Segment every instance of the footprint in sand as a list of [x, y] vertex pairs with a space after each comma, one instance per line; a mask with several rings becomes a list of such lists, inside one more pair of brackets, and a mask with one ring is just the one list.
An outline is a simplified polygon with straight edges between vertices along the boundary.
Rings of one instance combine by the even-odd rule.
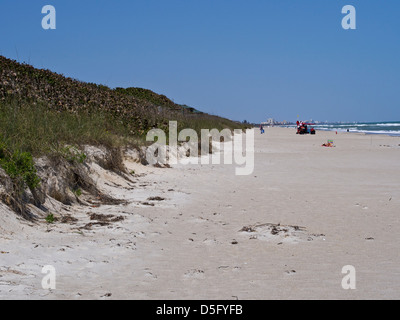
[[203, 239], [203, 243], [206, 245], [210, 245], [209, 246], [213, 245], [217, 245], [221, 243], [219, 242], [215, 239], [205, 239], [204, 241]]
[[149, 271], [148, 270], [145, 274], [145, 278], [153, 280], [157, 280], [158, 276], [157, 278], [157, 275], [154, 274]]
[[188, 271], [184, 274], [184, 278], [187, 279], [203, 279], [205, 278], [205, 274], [203, 270], [197, 269], [193, 269]]
[[296, 271], [294, 270], [286, 270], [285, 273], [289, 275], [292, 275], [296, 273]]
[[235, 266], [236, 267], [226, 266], [222, 266], [218, 267], [218, 270], [222, 272], [237, 272], [241, 270], [241, 267]]
[[360, 207], [364, 210], [368, 210], [369, 208], [368, 207], [358, 203], [355, 204], [356, 207]]
[[136, 250], [136, 242], [134, 242], [127, 240], [129, 241], [119, 241], [121, 242], [115, 241], [117, 242], [112, 243], [111, 248], [124, 248], [130, 250]]

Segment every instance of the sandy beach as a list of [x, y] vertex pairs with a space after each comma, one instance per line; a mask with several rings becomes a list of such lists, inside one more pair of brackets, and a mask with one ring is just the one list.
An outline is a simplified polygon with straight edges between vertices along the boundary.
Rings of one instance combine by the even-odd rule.
[[[124, 204], [95, 206], [65, 206], [55, 202], [46, 204], [63, 215], [76, 218], [52, 224], [42, 221], [34, 223], [21, 220], [4, 205], [0, 203], [0, 299], [290, 299], [400, 299], [399, 217], [400, 199], [400, 137], [317, 131], [316, 135], [298, 136], [293, 128], [267, 128], [263, 136], [255, 129], [255, 172], [248, 176], [235, 176], [234, 165], [177, 165], [167, 169], [143, 166], [126, 158], [127, 169], [136, 171], [132, 182], [100, 168], [93, 168], [93, 175], [100, 189], [116, 198], [126, 200]], [[341, 283], [343, 278], [342, 267], [350, 264], [356, 268], [356, 290], [343, 290]], [[55, 266], [56, 274], [56, 290], [42, 289], [42, 268], [47, 265]], [[331, 138], [336, 147], [328, 148], [320, 146]], [[101, 223], [96, 215], [110, 215]]]

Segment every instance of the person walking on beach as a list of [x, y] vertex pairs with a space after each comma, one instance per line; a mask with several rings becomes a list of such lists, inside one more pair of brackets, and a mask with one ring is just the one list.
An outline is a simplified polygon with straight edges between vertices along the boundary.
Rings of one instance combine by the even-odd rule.
[[261, 124], [260, 126], [260, 130], [261, 134], [265, 134], [263, 133], [265, 132], [263, 127]]

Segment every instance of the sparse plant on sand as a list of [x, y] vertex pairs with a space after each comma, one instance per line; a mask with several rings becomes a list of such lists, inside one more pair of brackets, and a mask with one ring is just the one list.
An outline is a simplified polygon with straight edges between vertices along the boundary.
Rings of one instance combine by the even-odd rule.
[[47, 223], [52, 224], [56, 221], [56, 220], [53, 214], [51, 213], [47, 215], [45, 219]]
[[82, 189], [80, 188], [75, 189], [77, 190], [73, 190], [74, 194], [78, 197], [80, 197], [82, 194]]

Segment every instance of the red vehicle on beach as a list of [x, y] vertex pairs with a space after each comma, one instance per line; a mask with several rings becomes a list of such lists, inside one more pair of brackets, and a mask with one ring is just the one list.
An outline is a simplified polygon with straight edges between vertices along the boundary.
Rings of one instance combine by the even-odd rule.
[[310, 134], [314, 135], [315, 134], [315, 130], [313, 127], [309, 127], [315, 124], [310, 123], [306, 123], [298, 121], [297, 122], [297, 130], [296, 134], [302, 134], [300, 135], [306, 134]]

